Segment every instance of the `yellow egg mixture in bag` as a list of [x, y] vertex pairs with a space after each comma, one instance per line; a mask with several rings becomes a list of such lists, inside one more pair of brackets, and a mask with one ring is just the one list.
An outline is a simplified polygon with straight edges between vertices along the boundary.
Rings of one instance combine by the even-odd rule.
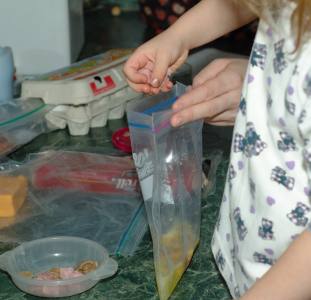
[[155, 266], [157, 283], [159, 294], [161, 299], [168, 299], [191, 261], [192, 256], [198, 244], [199, 240], [195, 239], [195, 235], [191, 232], [191, 228], [186, 224], [179, 224], [168, 232], [162, 235], [158, 247], [158, 252], [159, 256], [155, 256]]

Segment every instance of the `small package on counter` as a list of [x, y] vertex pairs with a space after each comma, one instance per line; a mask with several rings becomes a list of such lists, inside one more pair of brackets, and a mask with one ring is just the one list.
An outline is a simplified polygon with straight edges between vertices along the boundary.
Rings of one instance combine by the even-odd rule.
[[170, 107], [179, 96], [185, 92], [185, 86], [177, 83], [171, 92], [150, 97], [143, 100], [129, 103], [127, 111], [133, 155], [143, 195], [153, 242], [154, 260], [158, 290], [161, 300], [165, 300], [169, 298], [187, 268], [198, 245], [200, 233], [201, 209], [202, 163], [202, 121], [196, 121], [174, 129], [170, 124], [170, 118], [172, 114]]
[[132, 255], [142, 239], [148, 227], [143, 200], [141, 196], [134, 163], [131, 157], [121, 157], [97, 154], [63, 151], [49, 151], [31, 155], [24, 164], [17, 164], [8, 162], [0, 168], [0, 186], [6, 184], [8, 188], [4, 192], [0, 192], [0, 217], [0, 241], [5, 242], [20, 243], [46, 237], [59, 235], [80, 237], [93, 240], [105, 246], [111, 254]]
[[0, 105], [0, 157], [5, 155], [13, 151], [19, 147], [29, 142], [40, 134], [50, 131], [53, 128], [48, 128], [45, 118], [45, 116], [51, 108], [51, 107], [43, 103], [41, 99], [34, 98], [28, 99], [12, 99]]

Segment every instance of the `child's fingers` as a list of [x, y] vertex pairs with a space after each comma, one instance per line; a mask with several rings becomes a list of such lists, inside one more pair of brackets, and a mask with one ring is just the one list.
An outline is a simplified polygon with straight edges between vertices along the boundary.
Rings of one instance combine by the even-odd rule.
[[126, 75], [129, 81], [130, 81], [134, 83], [139, 84], [148, 83], [148, 76], [147, 78], [146, 74], [132, 70], [129, 74]]
[[168, 80], [169, 79], [165, 79], [159, 88], [155, 88], [151, 86], [150, 85], [151, 94], [155, 94], [154, 95], [159, 93], [160, 92], [167, 92], [171, 90], [173, 86], [173, 83]]
[[159, 93], [160, 92], [160, 88], [155, 88], [151, 86], [150, 87], [151, 94], [155, 95]]
[[131, 82], [128, 80], [127, 81], [128, 83], [131, 88], [137, 92], [142, 93], [150, 94], [151, 92], [151, 86], [148, 84], [138, 84]]
[[143, 70], [148, 63], [148, 59], [145, 56], [141, 55], [137, 55], [133, 54], [127, 61], [124, 65], [123, 70], [124, 73], [128, 80], [131, 82], [139, 84], [140, 83], [148, 83], [148, 78], [144, 72], [140, 72], [140, 70]]
[[126, 77], [130, 82], [137, 83], [148, 83], [148, 77], [143, 73], [138, 71], [140, 70], [135, 68], [137, 67], [130, 66], [126, 66], [125, 64], [123, 71]]
[[150, 84], [151, 78], [151, 73], [152, 73], [149, 69], [145, 68], [141, 69], [138, 71], [138, 73], [143, 74], [146, 78], [147, 79], [146, 83]]
[[173, 84], [170, 80], [166, 79], [168, 80], [165, 80], [161, 87], [161, 91], [163, 92], [167, 92], [171, 90], [173, 86]]
[[160, 52], [158, 52], [156, 56], [156, 60], [155, 61], [150, 84], [155, 88], [159, 88], [161, 86], [167, 75], [169, 64], [169, 58], [167, 54]]

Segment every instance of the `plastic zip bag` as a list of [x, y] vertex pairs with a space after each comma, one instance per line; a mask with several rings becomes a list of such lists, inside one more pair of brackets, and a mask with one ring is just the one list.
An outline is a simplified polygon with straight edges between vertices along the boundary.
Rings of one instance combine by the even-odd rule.
[[[94, 180], [97, 185], [86, 188], [82, 183], [82, 188], [77, 185], [49, 186], [52, 182], [44, 179], [49, 173], [36, 173], [43, 166], [50, 166], [57, 161], [66, 169], [65, 159], [69, 162], [78, 161], [77, 169], [87, 170], [91, 162], [102, 166], [104, 162], [115, 163], [116, 168], [119, 168], [119, 174], [122, 174], [121, 166], [128, 171], [129, 165], [136, 176], [134, 164], [131, 157], [114, 157], [106, 155], [61, 151], [53, 151], [31, 155], [32, 159], [27, 161], [22, 166], [11, 161], [11, 165], [7, 162], [0, 170], [0, 180], [3, 175], [17, 176], [21, 175], [27, 177], [29, 186], [27, 198], [21, 209], [14, 218], [0, 218], [0, 240], [4, 242], [12, 242], [19, 243], [49, 236], [68, 235], [91, 239], [101, 244], [107, 248], [110, 254], [131, 255], [135, 252], [147, 229], [147, 220], [143, 203], [140, 192], [131, 190], [119, 190], [113, 185], [106, 185], [106, 192], [102, 189], [98, 191], [96, 187], [101, 185], [100, 181]], [[107, 168], [101, 171], [100, 175], [102, 180], [104, 173], [111, 174]], [[65, 178], [65, 174], [72, 176], [65, 172], [59, 178], [60, 182]], [[115, 184], [112, 177], [105, 177], [110, 178], [110, 182]], [[40, 184], [37, 177], [40, 174]], [[41, 185], [43, 183], [48, 184], [47, 186]], [[91, 179], [86, 177], [83, 179]]]
[[11, 99], [10, 101], [0, 105], [0, 157], [13, 151], [20, 146], [29, 142], [37, 136], [50, 130], [47, 126], [45, 119], [45, 114], [52, 108], [45, 104], [40, 99], [34, 98], [29, 99]]
[[105, 196], [97, 194], [86, 194], [75, 191], [62, 194], [57, 194], [53, 200], [49, 199], [49, 205], [46, 210], [39, 213], [29, 212], [28, 217], [13, 223], [10, 226], [0, 229], [0, 239], [4, 242], [19, 243], [52, 236], [73, 236], [85, 238], [93, 240], [103, 245], [112, 254], [126, 256], [133, 255], [141, 241], [147, 229], [147, 223], [143, 203], [141, 199], [134, 197], [127, 197]]
[[168, 299], [185, 271], [199, 242], [200, 228], [202, 169], [202, 121], [197, 121], [178, 128], [171, 127], [170, 122], [171, 113], [169, 109], [171, 105], [185, 90], [184, 86], [177, 84], [172, 92], [147, 98], [142, 102], [133, 102], [128, 107], [128, 116], [134, 159], [141, 185], [153, 242], [154, 260], [158, 290], [161, 300]]

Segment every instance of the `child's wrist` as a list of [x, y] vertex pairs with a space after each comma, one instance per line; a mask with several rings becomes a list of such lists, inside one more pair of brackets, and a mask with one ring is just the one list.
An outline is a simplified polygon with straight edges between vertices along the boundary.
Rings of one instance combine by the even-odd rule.
[[181, 51], [188, 51], [191, 49], [190, 46], [190, 42], [188, 37], [182, 31], [179, 27], [172, 25], [174, 26], [169, 27], [166, 31], [167, 36], [169, 41], [175, 45]]

